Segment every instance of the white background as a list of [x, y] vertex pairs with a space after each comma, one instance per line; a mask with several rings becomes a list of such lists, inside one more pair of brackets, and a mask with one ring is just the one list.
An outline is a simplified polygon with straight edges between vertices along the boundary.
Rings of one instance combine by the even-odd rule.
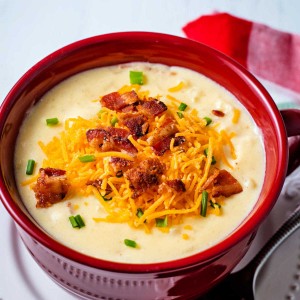
[[[0, 104], [16, 81], [33, 65], [45, 56], [65, 45], [74, 41], [95, 35], [106, 33], [122, 31], [150, 31], [167, 33], [175, 35], [184, 36], [182, 28], [186, 23], [195, 19], [202, 15], [217, 12], [228, 12], [240, 17], [265, 24], [281, 30], [300, 34], [300, 0], [294, 0], [175, 0], [59, 0], [42, 1], [38, 0], [0, 0]], [[72, 300], [76, 299], [54, 284], [37, 266], [25, 250], [18, 237], [12, 222], [0, 203], [0, 300], [13, 300], [17, 299], [30, 300], [42, 300], [59, 299]], [[269, 219], [260, 232], [249, 255], [255, 252], [262, 241], [265, 233], [270, 234], [286, 215], [281, 208], [273, 211], [273, 219]], [[280, 89], [268, 83], [263, 82], [276, 102], [289, 102], [299, 100], [299, 96]], [[284, 205], [287, 211], [295, 204], [290, 202]], [[285, 194], [278, 201], [284, 202]], [[291, 199], [298, 198], [294, 195]]]

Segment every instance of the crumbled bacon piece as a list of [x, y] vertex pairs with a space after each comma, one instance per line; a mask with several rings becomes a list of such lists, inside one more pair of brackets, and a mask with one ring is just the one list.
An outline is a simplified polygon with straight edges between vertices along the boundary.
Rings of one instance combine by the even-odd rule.
[[153, 152], [154, 150], [155, 155], [160, 156], [162, 156], [166, 151], [170, 149], [170, 145], [172, 137], [168, 137], [168, 136], [161, 139], [155, 144], [152, 146]]
[[133, 191], [132, 199], [135, 199], [141, 195], [147, 190], [153, 187], [157, 187], [160, 183], [160, 176], [164, 173], [165, 166], [156, 158], [152, 159], [147, 159], [143, 161], [136, 167], [132, 168], [125, 172], [125, 176], [130, 182], [130, 187]]
[[66, 176], [66, 172], [63, 170], [51, 168], [41, 168], [39, 171], [39, 176], [36, 183], [33, 188], [37, 200], [36, 207], [39, 208], [46, 208], [52, 206], [52, 205], [61, 201], [64, 199], [67, 193], [70, 186]]
[[114, 92], [103, 96], [100, 101], [102, 105], [103, 106], [108, 108], [119, 112], [126, 107], [131, 105], [139, 101], [138, 95], [137, 95], [135, 91], [131, 91], [123, 94], [117, 93], [119, 92]]
[[216, 116], [220, 117], [224, 117], [225, 115], [225, 113], [219, 110], [212, 110], [212, 113]]
[[120, 114], [119, 117], [119, 123], [124, 125], [129, 129], [133, 136], [138, 138], [139, 137], [143, 136], [147, 133], [149, 126], [149, 122], [148, 124], [147, 119], [144, 114], [140, 113], [126, 113], [124, 114]]
[[203, 184], [202, 189], [204, 190], [208, 188], [213, 185], [214, 181], [218, 175], [219, 175], [220, 171], [218, 168], [215, 168], [211, 169], [208, 177], [205, 183]]
[[[173, 118], [169, 117], [168, 117], [160, 127], [156, 129], [153, 135], [148, 140], [149, 143], [152, 147], [155, 154], [159, 156], [163, 155], [166, 151], [170, 149], [170, 145], [171, 139], [176, 136], [175, 135], [178, 131], [178, 129]], [[180, 139], [177, 139], [177, 143], [182, 142], [184, 141]]]
[[91, 129], [86, 132], [87, 139], [90, 144], [94, 147], [104, 152], [109, 151], [124, 151], [130, 154], [136, 154], [137, 150], [127, 137], [131, 134], [125, 129], [110, 127], [107, 128]]
[[100, 148], [103, 151], [109, 151], [112, 147], [110, 144], [109, 139], [109, 135], [107, 131], [103, 129], [90, 129], [86, 132], [86, 136], [88, 141], [90, 145], [96, 148]]
[[228, 197], [234, 194], [236, 194], [242, 192], [243, 190], [242, 186], [240, 184], [228, 171], [224, 170], [220, 170], [216, 168], [214, 168], [211, 173], [211, 174], [206, 181], [202, 187], [202, 189], [212, 188], [212, 196], [215, 197], [221, 196]]
[[153, 98], [148, 98], [150, 99], [146, 101], [142, 101], [141, 104], [137, 106], [137, 110], [142, 113], [149, 118], [153, 118], [161, 114], [165, 111], [167, 110], [167, 106], [162, 102], [158, 100]]
[[176, 192], [185, 192], [186, 190], [185, 185], [182, 181], [181, 179], [176, 179], [174, 180], [167, 180], [166, 183], [169, 187], [173, 188]]
[[123, 108], [122, 108], [121, 112], [124, 113], [131, 113], [136, 112], [136, 106], [134, 105], [129, 105], [127, 106]]
[[235, 194], [239, 193], [243, 191], [243, 189], [241, 185], [228, 171], [224, 170], [220, 170], [220, 171], [217, 177], [215, 178], [214, 183], [212, 190], [212, 196], [215, 197], [221, 196], [228, 197], [234, 194]]
[[[86, 185], [90, 185], [94, 187], [98, 190], [100, 190], [101, 189], [102, 181], [101, 179], [97, 179], [95, 180], [91, 180], [86, 183]], [[112, 188], [108, 185], [107, 184], [105, 191], [108, 193], [112, 192]]]
[[110, 162], [110, 163], [112, 167], [116, 173], [120, 171], [124, 172], [133, 166], [133, 161], [128, 160], [123, 158], [115, 157], [111, 157]]
[[179, 137], [175, 137], [174, 140], [174, 146], [178, 146], [182, 144], [186, 141], [185, 137], [181, 136], [177, 136]]
[[101, 179], [97, 179], [95, 180], [91, 180], [86, 183], [86, 185], [91, 185], [97, 188], [97, 189], [101, 189], [102, 181]]

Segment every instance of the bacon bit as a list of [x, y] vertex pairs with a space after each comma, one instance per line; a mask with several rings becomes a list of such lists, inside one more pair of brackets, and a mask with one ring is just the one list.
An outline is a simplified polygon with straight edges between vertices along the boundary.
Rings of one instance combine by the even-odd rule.
[[125, 125], [129, 129], [133, 136], [138, 138], [145, 135], [147, 132], [149, 127], [149, 123], [147, 122], [147, 118], [141, 113], [127, 113], [125, 114], [121, 114], [119, 117], [119, 123]]
[[161, 114], [165, 111], [167, 110], [167, 106], [162, 102], [154, 98], [149, 98], [149, 100], [147, 101], [142, 101], [140, 105], [137, 106], [137, 110], [141, 112], [149, 118], [153, 118]]
[[[148, 143], [152, 146], [154, 153], [159, 156], [163, 155], [166, 151], [170, 149], [170, 144], [171, 140], [175, 135], [178, 131], [178, 129], [173, 118], [169, 117], [168, 117], [160, 127], [156, 129], [153, 136], [152, 136], [148, 139]], [[183, 142], [183, 140], [181, 139], [177, 139], [177, 143]]]
[[160, 156], [162, 156], [166, 151], [170, 149], [170, 145], [172, 137], [165, 137], [160, 140], [155, 144], [152, 146], [153, 152], [154, 150], [155, 155]]
[[[91, 180], [86, 183], [86, 185], [90, 185], [94, 187], [98, 190], [100, 190], [101, 189], [102, 181], [101, 179], [97, 179], [95, 180]], [[108, 184], [105, 190], [107, 193], [111, 193], [112, 191], [112, 189]]]
[[127, 106], [123, 108], [122, 108], [121, 112], [122, 110], [122, 113], [126, 113], [135, 112], [136, 110], [136, 106], [134, 105], [129, 105]]
[[211, 174], [207, 180], [202, 187], [203, 190], [210, 188], [212, 188], [212, 195], [213, 197], [217, 197], [221, 196], [228, 197], [234, 194], [242, 192], [243, 190], [242, 186], [240, 184], [228, 171], [224, 170], [220, 170], [216, 168], [214, 168], [211, 173]]
[[91, 185], [97, 188], [97, 189], [101, 189], [102, 181], [101, 179], [97, 179], [95, 180], [91, 180], [86, 183], [86, 185]]
[[35, 192], [35, 196], [37, 200], [36, 207], [39, 208], [46, 208], [52, 206], [52, 205], [61, 201], [64, 199], [67, 193], [70, 186], [67, 179], [66, 175], [66, 171], [58, 169], [50, 168], [41, 168], [39, 171], [39, 176], [35, 185], [34, 184], [33, 191]]
[[212, 169], [208, 178], [204, 184], [203, 183], [202, 189], [205, 190], [214, 183], [214, 181], [217, 177], [219, 175], [220, 171], [218, 168], [213, 168], [215, 169]]
[[[89, 129], [86, 133], [87, 140], [91, 146], [96, 147], [94, 148], [99, 148], [103, 149], [104, 152], [106, 147], [106, 145], [105, 144], [109, 142], [109, 135], [107, 131], [103, 129]], [[106, 151], [108, 151], [107, 149]]]
[[131, 154], [136, 154], [137, 150], [128, 138], [130, 132], [125, 129], [110, 127], [103, 129], [91, 129], [86, 132], [87, 139], [91, 146], [92, 146], [103, 152], [112, 151], [125, 151]]
[[220, 117], [224, 117], [225, 115], [225, 113], [219, 110], [212, 110], [212, 113], [216, 116]]
[[116, 173], [119, 171], [125, 172], [127, 170], [133, 166], [133, 161], [130, 161], [126, 159], [117, 157], [111, 157], [110, 162], [110, 163], [112, 167]]
[[230, 173], [225, 170], [220, 170], [220, 171], [217, 177], [215, 178], [214, 183], [212, 190], [212, 196], [215, 197], [221, 196], [228, 197], [234, 194], [235, 194], [239, 193], [243, 191], [243, 189], [241, 185]]
[[184, 143], [186, 141], [185, 137], [181, 136], [177, 136], [179, 137], [175, 137], [174, 140], [174, 145], [175, 147], [180, 145]]
[[127, 105], [131, 105], [139, 101], [139, 98], [137, 94], [133, 89], [132, 91], [121, 94], [121, 97]]
[[162, 175], [165, 169], [164, 165], [160, 163], [159, 159], [156, 158], [152, 159], [147, 159], [141, 162], [137, 167], [127, 170], [124, 175], [130, 182], [130, 187], [133, 192], [132, 198], [135, 199], [141, 195], [147, 190], [151, 188], [159, 185], [160, 181], [160, 175]]
[[170, 180], [166, 181], [166, 184], [172, 188], [177, 192], [184, 192], [186, 191], [185, 184], [181, 181], [183, 180], [177, 179], [173, 180]]
[[135, 91], [131, 91], [123, 94], [117, 93], [119, 92], [114, 92], [103, 96], [100, 101], [102, 105], [103, 106], [115, 111], [120, 112], [126, 107], [135, 103], [139, 101], [138, 95], [137, 95]]

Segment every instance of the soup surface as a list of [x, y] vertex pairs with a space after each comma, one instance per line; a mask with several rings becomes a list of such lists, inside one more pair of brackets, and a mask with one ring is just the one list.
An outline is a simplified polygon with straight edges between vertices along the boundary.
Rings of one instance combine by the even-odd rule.
[[[35, 220], [53, 237], [67, 246], [85, 254], [102, 259], [119, 262], [146, 263], [167, 261], [188, 256], [210, 247], [223, 239], [235, 229], [249, 213], [258, 199], [265, 172], [265, 155], [261, 134], [250, 116], [233, 95], [214, 82], [202, 75], [184, 68], [144, 63], [127, 64], [95, 69], [80, 73], [62, 82], [47, 93], [36, 106], [29, 111], [20, 131], [15, 152], [15, 172], [20, 194], [28, 210]], [[126, 85], [130, 87], [129, 74], [131, 70], [143, 72], [143, 84], [138, 87], [139, 92], [157, 98], [168, 106], [186, 104], [187, 108], [178, 110], [177, 118], [181, 119], [197, 111], [199, 118], [212, 121], [207, 127], [213, 128], [214, 132], [225, 134], [230, 143], [224, 146], [225, 159], [217, 158], [215, 168], [227, 170], [242, 186], [243, 191], [225, 198], [218, 204], [208, 203], [210, 213], [201, 216], [201, 207], [197, 208], [197, 214], [188, 214], [178, 219], [170, 226], [158, 225], [144, 230], [143, 226], [147, 227], [147, 222], [142, 222], [139, 227], [132, 226], [127, 222], [115, 221], [104, 221], [107, 214], [104, 205], [110, 201], [114, 201], [110, 195], [101, 199], [93, 194], [85, 195], [73, 193], [61, 201], [48, 207], [36, 207], [37, 201], [32, 187], [35, 182], [40, 168], [51, 167], [45, 165], [45, 152], [42, 145], [47, 145], [65, 129], [64, 125], [67, 120], [80, 117], [88, 121], [96, 116], [101, 119], [99, 97], [119, 90]], [[79, 215], [84, 219], [85, 226], [79, 229], [71, 226], [69, 218], [72, 215]], [[36, 162], [33, 175], [26, 175], [26, 168], [29, 158]], [[187, 173], [181, 181], [189, 188], [193, 179]], [[53, 126], [47, 126], [45, 120], [57, 118], [60, 122]], [[161, 155], [156, 155], [158, 159], [171, 157], [169, 149]], [[124, 239], [136, 242], [136, 247], [125, 246]], [[132, 198], [132, 205], [138, 201]]]

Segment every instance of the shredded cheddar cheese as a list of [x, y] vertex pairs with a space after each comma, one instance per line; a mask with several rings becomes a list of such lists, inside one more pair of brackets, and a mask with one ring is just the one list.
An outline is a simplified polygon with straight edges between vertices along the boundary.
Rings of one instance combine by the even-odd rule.
[[232, 123], [237, 124], [239, 120], [241, 111], [240, 110], [235, 108], [233, 111]]
[[185, 85], [186, 84], [182, 81], [181, 81], [178, 83], [179, 84], [175, 86], [168, 89], [169, 92], [177, 92], [181, 90]]
[[[41, 166], [65, 170], [71, 187], [68, 196], [69, 200], [74, 195], [88, 196], [93, 195], [99, 202], [106, 212], [106, 216], [98, 217], [96, 211], [93, 220], [97, 222], [125, 222], [134, 227], [143, 229], [148, 233], [155, 224], [155, 219], [168, 217], [168, 227], [159, 229], [166, 232], [172, 224], [180, 224], [184, 215], [199, 215], [201, 200], [202, 187], [208, 178], [212, 165], [213, 157], [218, 161], [232, 167], [225, 152], [230, 154], [233, 160], [236, 156], [232, 140], [235, 134], [224, 131], [217, 132], [217, 126], [206, 126], [206, 121], [198, 115], [197, 111], [190, 109], [184, 112], [184, 118], [179, 118], [177, 114], [179, 100], [167, 94], [165, 101], [168, 105], [168, 110], [150, 123], [149, 132], [143, 137], [136, 139], [131, 135], [127, 138], [138, 151], [135, 157], [124, 152], [111, 151], [105, 152], [96, 149], [87, 142], [86, 133], [89, 129], [111, 126], [111, 121], [118, 113], [103, 107], [95, 117], [88, 120], [81, 117], [67, 119], [64, 124], [64, 128], [60, 135], [55, 137], [47, 144], [41, 141], [37, 142], [46, 156]], [[157, 190], [148, 190], [140, 197], [133, 199], [129, 180], [124, 176], [118, 178], [110, 163], [110, 157], [119, 157], [133, 162], [137, 164], [145, 159], [157, 157], [148, 141], [170, 114], [175, 121], [178, 131], [170, 143], [170, 150], [163, 155], [158, 157], [161, 163], [165, 165], [165, 171], [161, 179], [173, 180], [180, 179], [184, 184], [186, 189], [184, 193], [178, 192], [162, 183]], [[149, 91], [141, 91], [140, 85], [131, 85], [120, 88], [119, 93], [123, 93], [135, 90], [140, 98], [146, 99], [149, 95]], [[94, 155], [95, 161], [83, 163], [78, 158], [84, 155]], [[177, 92], [185, 86], [181, 81], [177, 86], [170, 88], [169, 92]], [[207, 212], [218, 215], [220, 211], [219, 206], [209, 208]], [[185, 137], [185, 143], [175, 146], [176, 137]], [[101, 180], [101, 186], [97, 188], [87, 183], [96, 180]], [[36, 176], [22, 184], [32, 184]], [[235, 111], [234, 122], [238, 122], [238, 113]], [[182, 234], [184, 240], [190, 237], [186, 234]], [[119, 123], [115, 123], [115, 127], [120, 127]], [[184, 229], [191, 230], [189, 225]], [[138, 209], [143, 215], [137, 214]], [[88, 206], [88, 201], [83, 203]]]

